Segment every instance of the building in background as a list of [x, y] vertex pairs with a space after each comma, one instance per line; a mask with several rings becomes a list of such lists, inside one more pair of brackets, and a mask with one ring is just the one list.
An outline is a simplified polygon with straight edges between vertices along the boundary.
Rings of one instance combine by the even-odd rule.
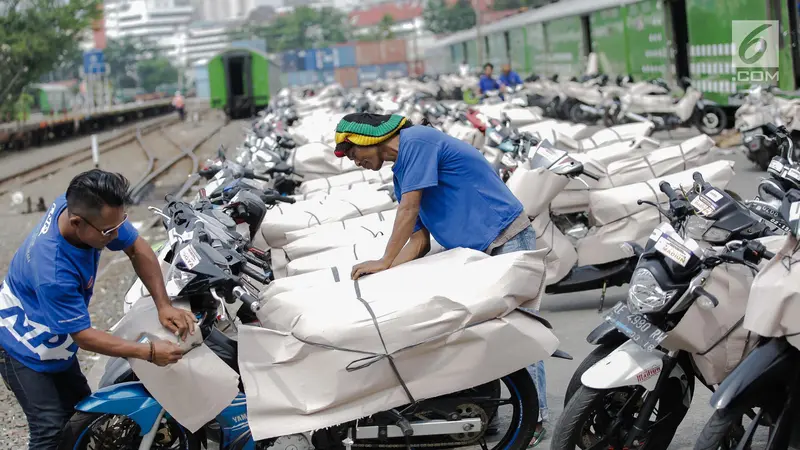
[[260, 5], [258, 0], [191, 0], [197, 11], [196, 17], [201, 20], [206, 21], [215, 21], [222, 22], [237, 19], [244, 19], [255, 9]]
[[184, 45], [186, 56], [186, 66], [189, 67], [206, 64], [211, 57], [229, 46], [231, 42], [230, 34], [232, 29], [242, 22], [235, 20], [234, 21], [218, 22], [193, 22], [188, 28], [186, 38]]
[[132, 38], [144, 38], [150, 40], [154, 46], [160, 49], [177, 66], [185, 66], [187, 61], [185, 45], [189, 25], [195, 12], [191, 0], [107, 0], [105, 4], [105, 16], [106, 34], [109, 39]]

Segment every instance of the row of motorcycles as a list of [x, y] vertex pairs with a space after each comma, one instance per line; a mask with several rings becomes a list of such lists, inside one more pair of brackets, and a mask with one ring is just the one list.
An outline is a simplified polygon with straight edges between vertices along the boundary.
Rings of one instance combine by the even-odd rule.
[[[576, 292], [629, 284], [628, 299], [611, 308], [601, 323], [586, 339], [597, 347], [578, 367], [569, 384], [564, 412], [555, 425], [551, 448], [667, 448], [689, 407], [697, 380], [712, 390], [714, 411], [695, 448], [748, 448], [758, 426], [770, 427], [768, 449], [800, 445], [793, 429], [797, 360], [789, 295], [770, 297], [771, 309], [751, 286], [769, 268], [782, 269], [800, 232], [800, 173], [793, 158], [794, 146], [787, 128], [766, 124], [761, 138], [780, 148], [753, 200], [743, 200], [725, 188], [733, 173], [728, 161], [705, 163], [714, 144], [704, 135], [667, 147], [648, 137], [658, 126], [651, 120], [620, 124], [589, 135], [584, 125], [543, 118], [513, 99], [476, 108], [443, 103], [414, 79], [391, 90], [349, 94], [330, 90], [303, 100], [284, 93], [248, 127], [242, 144], [234, 153], [223, 149], [199, 174], [208, 180], [191, 201], [168, 196], [166, 206], [151, 210], [160, 217], [168, 238], [157, 252], [173, 304], [194, 311], [201, 331], [186, 345], [185, 361], [197, 357], [191, 370], [215, 372], [200, 363], [203, 348], [217, 356], [229, 370], [239, 373], [238, 332], [260, 325], [259, 314], [273, 292], [318, 281], [324, 275], [344, 284], [339, 269], [383, 252], [396, 205], [390, 168], [368, 173], [331, 154], [331, 131], [342, 114], [353, 111], [397, 112], [477, 146], [523, 204], [537, 232], [537, 245], [548, 249], [545, 289], [548, 293]], [[223, 449], [258, 449], [468, 447], [522, 450], [528, 446], [537, 425], [537, 390], [525, 367], [546, 355], [521, 355], [517, 370], [471, 388], [398, 404], [312, 431], [275, 436], [248, 427], [248, 395], [241, 380], [234, 400], [200, 423], [189, 419], [204, 412], [180, 410], [187, 397], [213, 398], [214, 385], [186, 393], [192, 383], [175, 369], [173, 382], [155, 382], [148, 363], [107, 357], [95, 366], [99, 388], [79, 405], [64, 434], [63, 448], [202, 448], [214, 444]], [[135, 280], [125, 297], [123, 317], [111, 332], [141, 342], [170, 336], [159, 325], [141, 280]], [[502, 419], [505, 431], [491, 428], [495, 416]], [[549, 356], [572, 359], [556, 349]]]

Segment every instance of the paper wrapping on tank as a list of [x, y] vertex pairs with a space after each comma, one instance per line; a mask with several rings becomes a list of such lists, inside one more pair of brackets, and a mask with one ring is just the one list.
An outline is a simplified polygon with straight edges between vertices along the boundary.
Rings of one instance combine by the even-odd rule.
[[577, 150], [584, 151], [601, 148], [608, 145], [632, 140], [649, 135], [654, 127], [653, 122], [645, 122], [641, 123], [616, 125], [596, 132], [590, 136], [580, 139], [568, 133], [556, 132], [556, 142]]
[[348, 186], [365, 182], [372, 183], [384, 183], [391, 182], [393, 178], [392, 164], [384, 164], [381, 170], [377, 171], [361, 169], [329, 177], [305, 181], [298, 187], [297, 193], [302, 194], [306, 194], [316, 191], [326, 191], [335, 187]]
[[589, 210], [589, 205], [590, 191], [586, 190], [584, 185], [584, 189], [580, 190], [563, 190], [552, 200], [550, 207], [552, 212], [558, 214], [567, 214], [585, 212]]
[[789, 336], [800, 333], [800, 257], [798, 253], [798, 242], [794, 237], [788, 236], [783, 238], [782, 244], [777, 252], [775, 257], [767, 263], [754, 279], [750, 292], [743, 327], [759, 335], [769, 337], [781, 337], [788, 336], [790, 344], [800, 349], [800, 343], [797, 336]]
[[279, 204], [267, 211], [261, 226], [262, 235], [270, 248], [278, 248], [288, 243], [285, 233], [292, 231], [370, 214], [395, 208], [396, 204], [386, 192], [374, 191], [376, 192], [359, 192], [357, 196], [351, 196], [345, 199], [329, 198], [322, 200], [309, 200], [298, 202], [294, 204]]
[[[380, 259], [383, 255], [391, 233], [389, 233], [371, 240], [361, 241], [345, 247], [338, 247], [292, 260], [286, 264], [286, 276], [290, 277], [323, 269], [332, 266], [353, 265], [366, 261]], [[431, 237], [431, 248], [428, 255], [433, 255], [441, 252], [445, 249]]]
[[295, 172], [303, 176], [304, 181], [308, 181], [321, 178], [337, 175], [358, 169], [354, 162], [347, 158], [340, 158], [335, 156], [333, 147], [324, 143], [312, 142], [295, 148], [289, 157], [287, 163], [294, 168]]
[[515, 106], [509, 103], [499, 103], [490, 105], [480, 105], [477, 109], [488, 119], [504, 120], [504, 115], [511, 121], [511, 126], [516, 128], [535, 123], [543, 118], [527, 108]]
[[541, 214], [533, 220], [532, 225], [536, 233], [536, 250], [547, 250], [546, 263], [546, 285], [550, 285], [559, 281], [567, 275], [576, 263], [578, 258], [577, 253], [572, 243], [551, 221], [549, 214]]
[[518, 166], [509, 178], [506, 184], [509, 189], [523, 205], [525, 211], [528, 217], [535, 217], [547, 211], [550, 202], [569, 182], [569, 178], [564, 176], [557, 175], [550, 171], [540, 167], [532, 170], [527, 169], [523, 166]]
[[321, 200], [327, 198], [345, 198], [352, 195], [359, 195], [355, 192], [376, 191], [381, 185], [375, 183], [363, 182], [353, 184], [333, 187], [322, 190], [318, 190], [303, 194], [294, 194], [289, 196], [297, 201], [310, 200]]
[[725, 189], [734, 174], [733, 167], [734, 161], [720, 160], [702, 166], [646, 181], [610, 189], [600, 190], [594, 190], [590, 192], [590, 213], [595, 224], [599, 226], [608, 224], [647, 209], [654, 208], [645, 204], [637, 205], [637, 200], [641, 199], [666, 204], [668, 198], [660, 190], [658, 186], [661, 181], [668, 181], [676, 190], [680, 186], [686, 189], [690, 189], [694, 182], [692, 176], [696, 172], [701, 173], [706, 181], [720, 189]]
[[559, 141], [559, 136], [566, 136], [573, 139], [588, 130], [587, 125], [581, 124], [575, 124], [568, 122], [561, 122], [553, 120], [545, 120], [545, 121], [520, 127], [519, 132], [526, 132], [537, 135], [543, 140], [546, 139], [556, 145]]
[[459, 122], [455, 122], [447, 129], [447, 134], [453, 137], [469, 144], [479, 149], [483, 148], [485, 141], [485, 135], [473, 126], [470, 124], [466, 124]]
[[363, 216], [325, 224], [314, 227], [293, 231], [285, 233], [287, 242], [292, 242], [296, 240], [319, 232], [323, 232], [331, 230], [349, 229], [355, 227], [365, 226], [369, 228], [380, 226], [380, 222], [385, 222], [393, 223], [396, 216], [396, 209], [392, 209]]
[[624, 245], [627, 242], [635, 242], [641, 245], [645, 244], [649, 236], [661, 221], [661, 217], [656, 209], [652, 207], [644, 210], [609, 224], [592, 227], [586, 236], [580, 239], [577, 246], [578, 266], [600, 264], [627, 258], [634, 255], [631, 249]]
[[[248, 423], [256, 440], [334, 425], [409, 403], [404, 385], [412, 398], [432, 398], [485, 383], [521, 369], [552, 354], [558, 347], [558, 338], [538, 320], [515, 309], [520, 305], [531, 307], [538, 301], [544, 286], [544, 251], [517, 252], [491, 257], [475, 250], [456, 249], [420, 259], [362, 279], [281, 293], [265, 303], [258, 314], [264, 328], [244, 326], [239, 329], [239, 365], [247, 394]], [[398, 371], [393, 371], [389, 357]]]

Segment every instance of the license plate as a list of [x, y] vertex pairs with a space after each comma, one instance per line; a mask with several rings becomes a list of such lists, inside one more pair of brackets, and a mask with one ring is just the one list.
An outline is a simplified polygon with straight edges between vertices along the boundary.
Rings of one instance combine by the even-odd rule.
[[604, 318], [630, 339], [647, 351], [654, 351], [667, 336], [665, 332], [649, 322], [644, 314], [632, 313], [624, 302], [618, 302]]

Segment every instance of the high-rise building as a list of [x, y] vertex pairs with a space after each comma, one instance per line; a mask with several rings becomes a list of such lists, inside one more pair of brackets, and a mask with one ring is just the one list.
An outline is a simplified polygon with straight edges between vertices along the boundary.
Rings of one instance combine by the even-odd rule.
[[192, 0], [107, 0], [105, 4], [106, 33], [109, 39], [130, 38], [142, 38], [148, 40], [178, 66], [186, 65], [185, 44], [188, 26], [192, 19], [193, 13]]

